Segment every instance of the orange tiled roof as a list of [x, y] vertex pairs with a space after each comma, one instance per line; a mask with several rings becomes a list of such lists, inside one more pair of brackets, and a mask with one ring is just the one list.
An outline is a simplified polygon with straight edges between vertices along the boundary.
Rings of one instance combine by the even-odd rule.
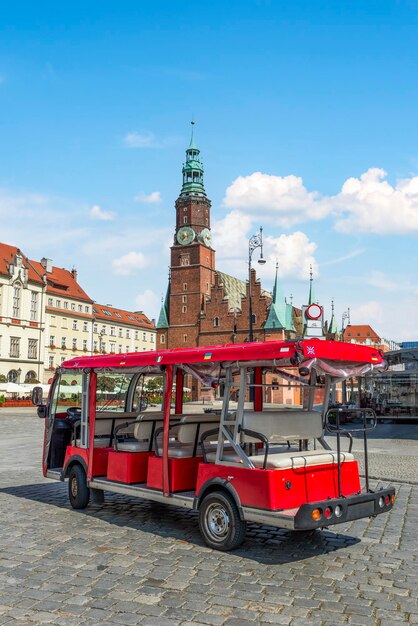
[[19, 248], [4, 243], [0, 243], [0, 274], [9, 276], [9, 265], [14, 262], [16, 254], [19, 254], [23, 259], [23, 264], [28, 267], [28, 280], [32, 282], [43, 284], [42, 275], [44, 271], [42, 267], [42, 272], [37, 273], [34, 268], [31, 261], [29, 265], [28, 259]]
[[93, 311], [96, 319], [100, 319], [117, 324], [123, 323], [143, 328], [144, 327], [150, 329], [155, 329], [154, 325], [144, 313], [132, 312], [105, 305], [94, 304]]
[[[70, 270], [63, 268], [52, 267], [52, 272], [47, 273], [47, 294], [58, 295], [64, 297], [73, 298], [91, 303], [94, 302], [80, 286]], [[31, 261], [31, 262], [40, 274], [45, 273], [44, 269], [40, 263], [36, 261]]]
[[354, 339], [357, 343], [363, 343], [368, 340], [376, 343], [380, 343], [381, 339], [377, 334], [371, 327], [370, 325], [348, 325], [344, 330], [344, 340], [349, 342]]

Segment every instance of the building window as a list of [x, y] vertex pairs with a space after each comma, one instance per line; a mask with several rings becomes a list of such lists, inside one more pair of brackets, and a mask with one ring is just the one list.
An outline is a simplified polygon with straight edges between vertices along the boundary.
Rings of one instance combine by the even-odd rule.
[[50, 298], [48, 300], [48, 306], [52, 307], [53, 305], [53, 300], [54, 299]]
[[254, 314], [252, 314], [252, 323], [255, 324], [256, 324], [256, 315]]
[[83, 330], [84, 332], [88, 331], [88, 324], [89, 323], [85, 322], [83, 324]]
[[160, 343], [165, 343], [165, 335], [161, 335], [160, 338]]
[[129, 351], [129, 347], [127, 344], [126, 349], [126, 353], [130, 352]]
[[78, 305], [78, 311], [81, 312], [82, 312], [82, 305]]
[[214, 317], [213, 320], [213, 326], [215, 327], [219, 327], [219, 317]]
[[62, 337], [61, 342], [61, 349], [66, 349], [66, 337]]
[[37, 292], [31, 291], [31, 300], [30, 319], [31, 321], [35, 321], [37, 317], [37, 302], [38, 296]]
[[14, 285], [13, 298], [13, 318], [19, 318], [20, 316], [21, 294], [21, 286], [18, 282]]
[[96, 322], [93, 326], [93, 332], [96, 333], [98, 332], [98, 326]]
[[58, 298], [56, 301], [56, 308], [60, 308], [61, 306], [61, 302]]
[[72, 346], [73, 350], [76, 350], [77, 348], [77, 340], [75, 337], [72, 341]]
[[66, 301], [64, 301], [63, 306], [64, 309], [68, 309], [68, 302]]
[[19, 376], [17, 371], [16, 370], [12, 370], [8, 372], [7, 377], [7, 381], [10, 382], [14, 383], [18, 383], [18, 380]]
[[110, 336], [114, 336], [112, 337], [116, 336], [115, 333], [115, 327], [111, 326], [110, 329]]
[[114, 354], [115, 352], [115, 343], [111, 342], [110, 345], [110, 353]]
[[27, 373], [25, 377], [25, 383], [31, 383], [31, 381], [37, 381], [37, 376], [35, 371], [32, 370], [28, 372]]
[[62, 328], [66, 329], [68, 328], [67, 319], [68, 318], [63, 318], [62, 321]]
[[143, 333], [143, 341], [146, 342], [147, 341], [147, 337], [146, 333]]
[[50, 336], [50, 340], [49, 345], [51, 346], [55, 346], [55, 336], [51, 335]]
[[71, 303], [71, 310], [73, 311], [77, 310], [76, 309], [75, 303]]
[[98, 342], [96, 339], [93, 343], [93, 349], [96, 353], [98, 350]]
[[50, 321], [50, 325], [52, 326], [56, 326], [56, 318], [55, 316], [51, 316]]
[[104, 325], [102, 325], [101, 335], [102, 333], [102, 335], [106, 334], [106, 326]]
[[138, 352], [138, 346], [135, 346], [134, 351], [137, 352]]
[[130, 338], [130, 332], [128, 328], [126, 331], [126, 338]]
[[183, 220], [184, 224], [188, 224], [187, 223], [188, 219], [187, 221], [187, 216], [184, 216]]
[[187, 253], [187, 255], [181, 255], [180, 258], [180, 265], [182, 266], [186, 266], [190, 265], [190, 257]]
[[187, 336], [186, 333], [183, 337], [184, 343], [187, 343]]
[[86, 351], [87, 351], [87, 340], [83, 340], [83, 350]]
[[73, 320], [73, 324], [72, 326], [73, 330], [77, 330], [78, 326], [78, 324], [77, 320]]
[[184, 295], [182, 297], [182, 302], [185, 303], [187, 302], [187, 297], [188, 296]]
[[122, 345], [119, 345], [119, 354], [123, 353], [122, 352]]
[[119, 328], [118, 331], [118, 335], [121, 339], [123, 335], [123, 332], [121, 328]]
[[20, 356], [20, 338], [15, 337], [11, 337], [10, 340], [10, 357], [15, 357], [15, 358]]
[[186, 313], [187, 311], [187, 306], [183, 306], [182, 309], [182, 313]]
[[206, 283], [206, 292], [209, 293], [209, 283]]
[[183, 283], [183, 291], [187, 291], [188, 285], [187, 283]]
[[35, 339], [29, 339], [28, 342], [28, 358], [31, 359], [36, 359], [37, 357], [37, 340]]
[[49, 369], [53, 369], [54, 367], [54, 356], [49, 356]]
[[138, 340], [139, 339], [139, 335], [138, 331], [135, 331], [135, 340]]

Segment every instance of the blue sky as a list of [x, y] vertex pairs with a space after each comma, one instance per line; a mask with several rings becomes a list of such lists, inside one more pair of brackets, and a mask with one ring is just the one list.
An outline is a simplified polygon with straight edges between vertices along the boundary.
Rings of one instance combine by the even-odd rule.
[[174, 203], [181, 186], [181, 166], [189, 139], [191, 116], [196, 117], [196, 137], [205, 167], [205, 186], [212, 203], [213, 232], [218, 268], [245, 278], [248, 238], [263, 224], [268, 261], [261, 274], [264, 287], [271, 287], [277, 257], [285, 290], [299, 306], [306, 300], [309, 263], [314, 267], [317, 295], [329, 315], [331, 297], [335, 298], [337, 317], [350, 305], [353, 323], [371, 323], [379, 333], [394, 339], [416, 339], [418, 295], [417, 266], [418, 205], [418, 3], [414, 1], [289, 2], [260, 0], [172, 2], [16, 2], [2, 9], [0, 33], [0, 239], [20, 246], [31, 257], [49, 256], [58, 266], [77, 266], [81, 284], [94, 300], [126, 308], [142, 309], [151, 316], [157, 316], [161, 294], [165, 292], [174, 221]]

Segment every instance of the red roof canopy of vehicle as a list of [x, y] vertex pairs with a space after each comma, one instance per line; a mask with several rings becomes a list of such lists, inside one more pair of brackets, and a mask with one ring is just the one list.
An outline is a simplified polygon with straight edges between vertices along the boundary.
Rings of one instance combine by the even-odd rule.
[[297, 355], [299, 364], [312, 359], [321, 359], [343, 364], [364, 364], [383, 365], [385, 360], [377, 349], [367, 346], [339, 342], [311, 339], [298, 341], [282, 341], [243, 343], [189, 348], [181, 348], [122, 354], [114, 354], [78, 357], [64, 362], [61, 367], [65, 369], [84, 368], [131, 368], [149, 366], [158, 366], [179, 364], [230, 362], [288, 360]]

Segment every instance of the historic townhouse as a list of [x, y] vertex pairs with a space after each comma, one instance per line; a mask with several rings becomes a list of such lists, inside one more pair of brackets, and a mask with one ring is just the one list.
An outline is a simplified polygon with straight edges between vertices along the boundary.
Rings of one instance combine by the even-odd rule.
[[64, 361], [77, 356], [111, 352], [120, 353], [155, 349], [155, 324], [141, 311], [132, 312], [95, 303], [78, 283], [76, 269], [70, 270], [53, 266], [51, 260], [44, 258], [39, 262], [28, 259], [17, 247], [0, 243], [0, 381], [21, 383], [48, 382], [52, 379], [54, 371]]
[[155, 339], [156, 333], [154, 320], [151, 321], [142, 311], [130, 312], [107, 305], [100, 305], [95, 303], [93, 307], [94, 320], [93, 321], [93, 337], [92, 349], [93, 353], [119, 353], [155, 350]]
[[43, 272], [38, 270], [35, 266], [17, 247], [1, 243], [0, 248], [0, 380], [18, 383], [37, 381], [42, 379], [44, 360], [44, 356], [42, 347], [45, 333], [45, 311], [44, 298], [45, 286]]

